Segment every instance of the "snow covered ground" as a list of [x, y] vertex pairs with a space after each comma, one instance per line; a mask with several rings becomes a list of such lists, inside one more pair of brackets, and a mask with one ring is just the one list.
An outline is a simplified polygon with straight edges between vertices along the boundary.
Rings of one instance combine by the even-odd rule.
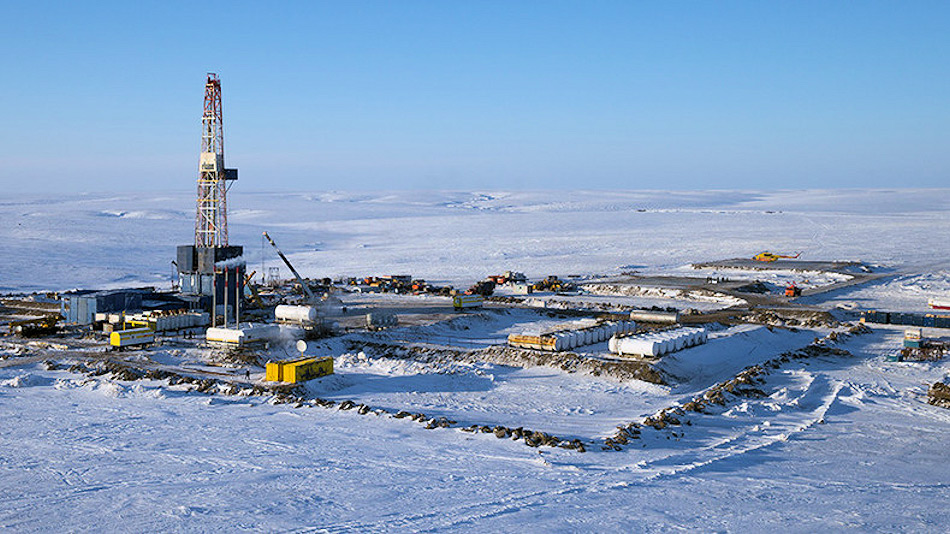
[[[527, 528], [566, 531], [643, 530], [812, 531], [941, 530], [950, 517], [946, 484], [946, 437], [950, 429], [950, 412], [925, 404], [922, 384], [948, 375], [950, 364], [889, 364], [883, 358], [901, 332], [882, 330], [844, 344], [855, 355], [795, 363], [771, 374], [763, 387], [769, 396], [743, 402], [718, 413], [690, 416], [690, 424], [669, 432], [645, 430], [641, 444], [618, 452], [532, 449], [513, 441], [451, 429], [426, 430], [410, 421], [332, 410], [267, 404], [254, 397], [209, 397], [150, 382], [121, 383], [30, 366], [0, 369], [0, 527], [17, 531], [82, 530], [296, 530], [337, 532], [519, 530]], [[590, 404], [606, 399], [621, 404], [637, 394], [590, 382]], [[530, 372], [511, 380], [548, 380], [556, 392], [565, 379], [552, 373]], [[523, 404], [530, 410], [545, 403], [528, 387]], [[359, 362], [345, 362], [342, 370], [362, 381]], [[446, 401], [462, 404], [450, 388], [443, 388]], [[418, 383], [442, 387], [441, 378]], [[632, 406], [627, 413], [632, 420], [641, 409]], [[584, 397], [574, 386], [566, 396]]]
[[[758, 386], [766, 395], [683, 417], [689, 424], [662, 430], [644, 429], [642, 438], [620, 451], [531, 448], [518, 441], [444, 427], [430, 430], [407, 419], [322, 408], [271, 404], [265, 396], [209, 396], [157, 381], [126, 382], [46, 369], [26, 353], [0, 349], [0, 529], [22, 532], [73, 531], [301, 531], [334, 532], [551, 530], [556, 531], [942, 531], [950, 520], [947, 454], [950, 411], [926, 404], [927, 384], [950, 377], [950, 363], [898, 363], [885, 360], [900, 345], [901, 329], [876, 326], [873, 333], [849, 338], [840, 345], [853, 355], [790, 361]], [[858, 259], [894, 268], [895, 277], [801, 300], [823, 308], [846, 302], [898, 309], [922, 309], [927, 297], [950, 293], [948, 190], [727, 192], [241, 193], [237, 187], [231, 199], [232, 242], [244, 244], [252, 267], [260, 258], [260, 231], [268, 230], [305, 276], [409, 273], [432, 281], [462, 284], [511, 268], [532, 276], [678, 270], [691, 262], [749, 256], [763, 250], [803, 250], [806, 259]], [[745, 367], [806, 344], [827, 331], [774, 329], [745, 325], [716, 331], [708, 344], [671, 355], [659, 365], [674, 379], [670, 386], [618, 381], [548, 368], [517, 369], [488, 363], [428, 363], [385, 357], [332, 342], [313, 345], [311, 352], [336, 356], [338, 374], [309, 384], [321, 397], [448, 417], [463, 423], [515, 425], [590, 441], [613, 433], [615, 426], [679, 403]], [[0, 204], [0, 291], [168, 283], [175, 245], [188, 243], [193, 230], [192, 193], [153, 196], [134, 194], [4, 199]], [[529, 310], [499, 310], [426, 329], [404, 326], [375, 339], [404, 337], [485, 346], [531, 323], [562, 321]], [[170, 347], [154, 354], [158, 362], [201, 365], [200, 356]], [[606, 347], [590, 346], [585, 353], [596, 358]]]
[[[304, 276], [411, 274], [434, 282], [467, 283], [510, 269], [538, 278], [550, 274], [598, 274], [652, 268], [675, 269], [691, 263], [736, 257], [749, 257], [764, 250], [802, 250], [804, 259], [855, 260], [891, 265], [925, 267], [948, 261], [950, 190], [711, 192], [626, 191], [476, 192], [245, 193], [238, 184], [229, 196], [231, 243], [243, 245], [252, 269], [259, 265], [262, 248], [269, 266], [279, 265], [271, 249], [262, 247], [261, 232], [267, 229]], [[0, 291], [169, 284], [176, 245], [193, 242], [194, 192], [184, 191], [166, 194], [100, 194], [4, 198], [0, 204], [0, 247], [6, 254], [0, 266]]]

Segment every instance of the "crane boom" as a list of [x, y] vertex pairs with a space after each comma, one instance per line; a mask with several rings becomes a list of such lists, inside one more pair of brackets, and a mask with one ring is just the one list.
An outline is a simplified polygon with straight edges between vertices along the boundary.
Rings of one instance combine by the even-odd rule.
[[316, 302], [316, 298], [308, 286], [290, 262], [287, 257], [283, 254], [274, 241], [265, 230], [262, 234], [274, 248], [280, 257], [294, 275], [297, 281], [301, 286], [304, 292], [310, 301], [311, 302]]

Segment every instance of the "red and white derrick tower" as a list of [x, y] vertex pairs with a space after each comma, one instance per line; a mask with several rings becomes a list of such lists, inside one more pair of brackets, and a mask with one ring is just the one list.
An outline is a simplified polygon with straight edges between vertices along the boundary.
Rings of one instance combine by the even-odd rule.
[[228, 246], [227, 202], [227, 193], [230, 181], [237, 179], [237, 169], [226, 169], [224, 163], [223, 118], [220, 80], [215, 73], [209, 73], [205, 84], [204, 111], [202, 119], [202, 141], [197, 188], [197, 202], [195, 236], [195, 247], [199, 248]]
[[195, 297], [195, 305], [208, 309], [214, 306], [217, 313], [230, 307], [239, 308], [243, 293], [243, 274], [246, 266], [241, 259], [243, 255], [243, 247], [229, 245], [227, 214], [227, 194], [231, 184], [238, 177], [237, 169], [225, 169], [224, 154], [221, 85], [217, 75], [209, 72], [206, 79], [202, 123], [202, 138], [197, 185], [197, 199], [194, 244], [177, 247], [177, 267], [181, 294]]

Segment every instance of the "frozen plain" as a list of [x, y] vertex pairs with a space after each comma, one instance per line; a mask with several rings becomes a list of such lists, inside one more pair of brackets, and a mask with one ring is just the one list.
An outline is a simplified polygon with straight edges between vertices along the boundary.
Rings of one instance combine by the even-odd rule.
[[[407, 421], [321, 409], [274, 406], [257, 399], [209, 398], [155, 382], [119, 383], [26, 365], [0, 368], [0, 527], [22, 531], [85, 530], [449, 531], [546, 529], [556, 531], [652, 530], [757, 531], [941, 531], [950, 520], [946, 437], [950, 428], [950, 412], [925, 404], [926, 384], [947, 377], [950, 364], [886, 364], [883, 357], [899, 343], [900, 331], [883, 328], [841, 344], [855, 355], [789, 364], [768, 376], [763, 397], [695, 418], [679, 433], [644, 434], [643, 447], [581, 454], [447, 429], [426, 430]], [[307, 276], [406, 272], [435, 281], [469, 283], [491, 272], [516, 269], [532, 276], [678, 270], [690, 262], [749, 255], [763, 250], [804, 252], [811, 259], [860, 259], [895, 271], [894, 278], [810, 300], [920, 310], [929, 295], [950, 290], [947, 272], [950, 190], [902, 191], [425, 193], [232, 194], [232, 242], [244, 243], [253, 266], [261, 230], [268, 230]], [[341, 396], [477, 419], [505, 417], [512, 404], [539, 426], [586, 438], [606, 436], [618, 422], [634, 421], [752, 363], [807, 343], [811, 338], [755, 329], [730, 337], [734, 345], [707, 345], [705, 382], [664, 388], [636, 382], [621, 384], [542, 369], [515, 371], [495, 365], [438, 372], [350, 353], [340, 355], [340, 375], [325, 385]], [[6, 291], [167, 283], [174, 245], [187, 243], [192, 230], [192, 194], [87, 195], [77, 198], [8, 198], [0, 202], [0, 243], [8, 260], [0, 267], [0, 286]]]

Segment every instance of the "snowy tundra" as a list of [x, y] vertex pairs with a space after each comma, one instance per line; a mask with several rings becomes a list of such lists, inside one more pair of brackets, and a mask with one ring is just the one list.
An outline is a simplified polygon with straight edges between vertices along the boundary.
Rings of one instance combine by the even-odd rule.
[[[508, 532], [538, 529], [557, 532], [648, 531], [943, 531], [950, 522], [949, 410], [926, 404], [926, 385], [950, 377], [950, 362], [904, 363], [885, 359], [901, 344], [902, 329], [878, 326], [869, 334], [841, 337], [838, 353], [785, 362], [765, 375], [756, 394], [684, 417], [681, 426], [643, 430], [641, 437], [616, 451], [591, 446], [585, 453], [448, 428], [428, 429], [405, 418], [269, 402], [266, 395], [204, 395], [160, 380], [128, 381], [45, 368], [39, 359], [0, 345], [0, 528], [17, 532], [104, 531]], [[752, 255], [764, 250], [802, 252], [810, 259], [862, 260], [894, 275], [866, 285], [807, 298], [810, 305], [827, 308], [842, 304], [923, 311], [927, 298], [949, 293], [950, 190], [722, 192], [531, 192], [243, 193], [237, 188], [231, 196], [231, 243], [244, 245], [249, 263], [278, 264], [269, 250], [260, 248], [260, 232], [267, 229], [305, 276], [406, 273], [435, 282], [461, 285], [510, 268], [532, 276], [684, 271], [691, 262]], [[521, 369], [486, 363], [413, 362], [328, 342], [315, 349], [336, 357], [338, 374], [308, 384], [312, 394], [336, 401], [351, 399], [388, 410], [420, 411], [470, 424], [522, 425], [593, 443], [666, 407], [683, 403], [745, 368], [807, 345], [828, 330], [788, 330], [742, 325], [715, 331], [709, 344], [684, 351], [662, 362], [674, 383], [660, 385], [575, 374], [545, 367]], [[193, 230], [192, 193], [8, 197], [0, 203], [0, 292], [169, 284], [175, 245], [190, 243]], [[466, 319], [479, 337], [504, 337], [505, 317], [491, 312]], [[197, 355], [166, 352], [159, 357], [184, 361]]]

